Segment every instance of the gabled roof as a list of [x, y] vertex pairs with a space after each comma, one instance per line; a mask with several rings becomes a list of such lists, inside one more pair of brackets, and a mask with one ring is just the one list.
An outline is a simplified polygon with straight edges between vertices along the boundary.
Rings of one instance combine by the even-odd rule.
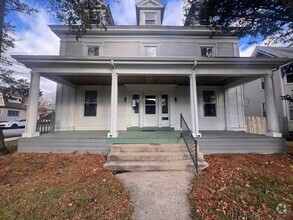
[[251, 56], [254, 57], [264, 56], [269, 57], [289, 58], [293, 58], [293, 47], [278, 47], [260, 46], [256, 46], [256, 47]]
[[153, 8], [151, 7], [160, 8], [164, 8], [164, 4], [159, 0], [142, 0], [135, 5], [138, 7], [142, 7]]

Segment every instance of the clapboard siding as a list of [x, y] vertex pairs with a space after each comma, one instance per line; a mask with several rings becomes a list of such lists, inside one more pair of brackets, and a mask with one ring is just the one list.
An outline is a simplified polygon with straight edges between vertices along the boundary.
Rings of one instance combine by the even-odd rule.
[[107, 139], [77, 139], [69, 138], [71, 139], [63, 138], [65, 139], [39, 138], [21, 138], [18, 142], [18, 152], [25, 153], [25, 152], [48, 153], [50, 152], [55, 153], [67, 153], [78, 152], [101, 153], [109, 153], [111, 145], [107, 143]]

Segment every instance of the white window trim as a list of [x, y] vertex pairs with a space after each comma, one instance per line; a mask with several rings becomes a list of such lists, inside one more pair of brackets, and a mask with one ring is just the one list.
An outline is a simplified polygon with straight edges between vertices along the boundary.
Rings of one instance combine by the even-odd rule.
[[[219, 103], [219, 90], [212, 88], [204, 88], [198, 91], [201, 93], [200, 111], [201, 118], [207, 119], [211, 119], [220, 118]], [[204, 113], [204, 101], [203, 92], [205, 91], [213, 91], [215, 92], [215, 96], [216, 112], [216, 116], [205, 116]]]
[[[101, 103], [100, 93], [99, 89], [93, 88], [85, 88], [83, 89], [82, 89], [81, 93], [82, 97], [81, 98], [82, 102], [81, 113], [81, 117], [85, 119], [87, 119], [98, 118], [99, 114], [99, 108], [102, 107], [98, 104]], [[85, 105], [84, 107], [85, 101], [85, 97], [86, 91], [96, 91], [97, 93], [97, 101], [96, 116], [86, 116], [84, 115], [85, 111]]]
[[141, 43], [141, 56], [146, 57], [147, 57], [149, 56], [146, 56], [145, 49], [145, 47], [155, 47], [157, 48], [156, 53], [156, 57], [159, 57], [159, 52], [160, 44], [156, 43]]
[[201, 55], [201, 48], [207, 47], [212, 48], [212, 57], [215, 57], [216, 53], [217, 55], [216, 50], [216, 46], [215, 45], [207, 44], [198, 44], [198, 53], [199, 57], [204, 57], [202, 56]]
[[92, 56], [95, 57], [99, 57], [103, 56], [103, 45], [100, 43], [85, 43], [83, 47], [83, 54], [84, 56], [88, 56], [88, 48], [91, 47], [99, 47], [99, 56]]
[[148, 13], [154, 13], [156, 14], [155, 21], [155, 25], [161, 25], [161, 23], [160, 23], [158, 18], [161, 17], [161, 12], [158, 10], [141, 10], [142, 15], [142, 19], [143, 19], [141, 23], [142, 25], [151, 26], [153, 25], [149, 25], [145, 23], [146, 19], [146, 18], [145, 14]]

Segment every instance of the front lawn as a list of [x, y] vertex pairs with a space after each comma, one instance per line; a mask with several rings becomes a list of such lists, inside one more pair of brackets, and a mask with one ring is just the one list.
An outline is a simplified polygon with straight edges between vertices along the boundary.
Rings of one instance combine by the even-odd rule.
[[103, 165], [106, 161], [106, 157], [102, 155], [82, 154], [23, 154], [14, 153], [6, 155], [0, 156], [0, 219], [104, 219], [130, 219], [132, 215], [132, 207], [128, 193], [126, 189], [122, 184], [110, 171], [104, 170]]
[[210, 164], [206, 171], [201, 172], [195, 179], [193, 185], [193, 189], [190, 198], [192, 208], [193, 219], [273, 219], [293, 219], [292, 207], [293, 203], [293, 155], [288, 155], [274, 154], [270, 155], [250, 154], [219, 154], [217, 155], [209, 155], [204, 158]]

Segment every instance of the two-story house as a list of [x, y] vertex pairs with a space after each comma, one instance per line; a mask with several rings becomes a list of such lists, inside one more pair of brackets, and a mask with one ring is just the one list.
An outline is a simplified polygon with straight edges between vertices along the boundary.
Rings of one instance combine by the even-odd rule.
[[275, 137], [281, 137], [277, 123], [272, 78], [272, 69], [289, 61], [285, 59], [239, 58], [238, 38], [228, 33], [218, 33], [212, 37], [212, 30], [205, 26], [162, 26], [165, 6], [159, 0], [142, 0], [136, 4], [137, 20], [137, 25], [129, 26], [115, 26], [111, 18], [106, 31], [95, 27], [87, 32], [86, 36], [77, 41], [70, 33], [67, 26], [61, 25], [53, 25], [49, 27], [60, 39], [60, 56], [13, 56], [20, 62], [32, 69], [31, 80], [31, 86], [26, 131], [22, 137], [30, 138], [40, 136], [36, 129], [38, 94], [41, 76], [54, 81], [58, 83], [56, 102], [56, 131], [106, 131], [104, 138], [119, 138], [119, 132], [134, 130], [154, 130], [162, 128], [176, 130], [180, 130], [180, 112], [185, 117], [192, 131], [193, 137], [200, 137], [202, 131], [235, 131], [244, 132], [246, 127], [245, 122], [243, 88], [242, 84], [263, 77], [266, 85], [267, 114], [271, 116], [268, 120], [268, 136]]

